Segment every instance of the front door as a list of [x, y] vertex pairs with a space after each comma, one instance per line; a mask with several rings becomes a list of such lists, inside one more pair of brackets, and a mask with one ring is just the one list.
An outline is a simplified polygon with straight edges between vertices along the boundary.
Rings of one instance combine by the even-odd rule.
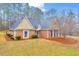
[[39, 38], [39, 31], [35, 31], [35, 36], [36, 34]]

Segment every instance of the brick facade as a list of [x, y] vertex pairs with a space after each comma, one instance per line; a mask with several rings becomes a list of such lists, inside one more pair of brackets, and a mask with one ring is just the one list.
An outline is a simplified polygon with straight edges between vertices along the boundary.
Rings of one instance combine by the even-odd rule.
[[[55, 34], [51, 33], [54, 31], [48, 30], [41, 30], [37, 32], [39, 33], [38, 34], [39, 38], [50, 38], [55, 37], [53, 35]], [[16, 36], [21, 36], [22, 39], [29, 39], [30, 38], [31, 40], [33, 34], [34, 35], [35, 34], [35, 30], [27, 30], [29, 31], [29, 35], [28, 33], [29, 37], [27, 38], [23, 38], [23, 30], [16, 30]]]

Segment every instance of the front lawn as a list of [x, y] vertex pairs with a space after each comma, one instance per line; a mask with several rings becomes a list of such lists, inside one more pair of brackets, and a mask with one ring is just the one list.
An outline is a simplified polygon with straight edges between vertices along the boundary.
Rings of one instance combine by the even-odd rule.
[[79, 55], [79, 50], [75, 48], [70, 46], [71, 47], [63, 45], [62, 44], [57, 42], [51, 41], [44, 39], [33, 39], [35, 40], [30, 40], [16, 41], [9, 41], [5, 43], [1, 44], [0, 45], [0, 55], [8, 55], [13, 56], [11, 55], [15, 56], [19, 55], [20, 57], [20, 55], [25, 56], [23, 55], [28, 56], [34, 56], [32, 55], [37, 56], [53, 56], [66, 55]]
[[36, 39], [26, 40], [12, 41], [6, 41], [5, 36], [5, 32], [4, 31], [0, 32], [0, 56], [64, 56], [62, 55], [66, 56], [70, 56], [74, 55], [72, 56], [76, 55], [75, 56], [79, 55], [79, 46], [78, 48], [79, 44], [75, 45], [77, 44], [68, 44], [70, 45], [66, 44], [63, 44], [63, 43], [52, 40], [40, 39]]

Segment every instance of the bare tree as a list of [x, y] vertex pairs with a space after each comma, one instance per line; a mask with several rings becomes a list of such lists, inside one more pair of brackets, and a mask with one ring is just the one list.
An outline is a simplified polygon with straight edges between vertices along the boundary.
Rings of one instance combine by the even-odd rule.
[[66, 35], [73, 35], [73, 30], [76, 23], [75, 20], [75, 15], [73, 11], [71, 10], [69, 10], [69, 11], [65, 17], [64, 16], [65, 21], [64, 19], [62, 30], [63, 30], [64, 37], [64, 39]]
[[[66, 11], [65, 10], [62, 10], [61, 14], [62, 14], [61, 17], [57, 17], [55, 21], [55, 24], [52, 25], [57, 27], [60, 32], [60, 34], [62, 34], [64, 39], [66, 37], [66, 35], [72, 35], [73, 34], [73, 30], [76, 23], [75, 21], [75, 15], [72, 10], [69, 10], [69, 13], [66, 14]], [[54, 22], [53, 22], [54, 23]]]

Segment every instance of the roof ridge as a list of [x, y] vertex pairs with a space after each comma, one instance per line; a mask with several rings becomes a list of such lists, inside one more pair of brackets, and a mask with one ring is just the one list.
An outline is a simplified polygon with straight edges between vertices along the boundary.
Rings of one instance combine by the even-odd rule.
[[[30, 18], [28, 16], [24, 16], [19, 21], [17, 20], [13, 26], [10, 27], [11, 30], [15, 30], [24, 19], [27, 20], [30, 23], [30, 25], [32, 25], [33, 28], [35, 27], [32, 25], [31, 21], [29, 20]], [[28, 20], [27, 19], [28, 19]]]

